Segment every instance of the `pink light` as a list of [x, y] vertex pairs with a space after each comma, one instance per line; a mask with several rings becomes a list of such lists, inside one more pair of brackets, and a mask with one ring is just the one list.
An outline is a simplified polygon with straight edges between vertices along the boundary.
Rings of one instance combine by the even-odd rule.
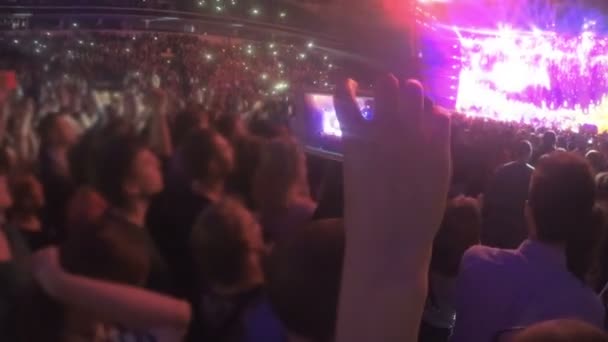
[[597, 37], [593, 32], [584, 32], [579, 36], [563, 37], [551, 32], [546, 32], [535, 29], [531, 31], [518, 31], [505, 27], [495, 31], [478, 31], [459, 28], [454, 29], [460, 43], [462, 64], [459, 75], [459, 84], [456, 99], [456, 109], [470, 115], [489, 117], [502, 120], [531, 122], [534, 118], [558, 123], [563, 127], [573, 127], [578, 124], [593, 122], [606, 129], [604, 114], [608, 114], [608, 51], [605, 38]]

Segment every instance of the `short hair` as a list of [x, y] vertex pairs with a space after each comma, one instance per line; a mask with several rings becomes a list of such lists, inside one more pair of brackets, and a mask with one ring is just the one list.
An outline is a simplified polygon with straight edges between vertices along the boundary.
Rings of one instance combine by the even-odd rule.
[[108, 202], [117, 207], [123, 207], [126, 203], [127, 199], [125, 195], [123, 186], [125, 181], [129, 176], [132, 170], [133, 164], [139, 152], [147, 148], [146, 145], [134, 137], [128, 136], [112, 138], [111, 141], [107, 142], [102, 149], [99, 165], [99, 172], [97, 178], [97, 187], [100, 192]]
[[270, 300], [272, 305], [280, 319], [289, 331], [302, 337], [317, 341], [330, 341], [334, 337], [345, 244], [345, 235], [343, 221], [338, 219], [316, 221], [292, 231], [277, 242], [269, 259], [267, 274], [267, 287]]
[[602, 172], [598, 174], [597, 174], [595, 178], [596, 186], [596, 195], [598, 200], [608, 200], [608, 172]]
[[179, 145], [188, 135], [192, 130], [196, 129], [201, 127], [201, 122], [208, 120], [209, 114], [204, 114], [203, 108], [198, 106], [194, 106], [178, 113], [175, 117], [172, 127], [172, 135], [173, 141], [175, 145]]
[[532, 176], [529, 197], [529, 204], [536, 228], [537, 238], [542, 241], [554, 243], [560, 243], [567, 242], [578, 229], [581, 224], [590, 225], [593, 220], [593, 209], [595, 198], [595, 185], [592, 173], [588, 164], [582, 157], [574, 153], [562, 152], [555, 152], [540, 159]]
[[542, 138], [542, 142], [544, 146], [552, 146], [556, 144], [557, 140], [557, 136], [555, 132], [551, 131], [548, 131], [544, 133]]
[[218, 160], [221, 156], [215, 139], [222, 136], [215, 131], [208, 129], [198, 129], [191, 132], [184, 140], [179, 151], [183, 168], [187, 176], [192, 180], [207, 181], [216, 176], [224, 177], [228, 176], [227, 172], [223, 175], [216, 175], [211, 173], [210, 166], [213, 161]]
[[533, 149], [531, 143], [527, 140], [522, 140], [517, 143], [515, 147], [515, 151], [517, 158], [523, 158], [525, 157], [530, 158], [532, 154]]
[[41, 141], [41, 145], [45, 146], [45, 145], [50, 143], [51, 130], [55, 127], [58, 118], [66, 114], [54, 112], [55, 113], [49, 113], [41, 119], [38, 125], [38, 133], [40, 137]]
[[600, 329], [587, 323], [575, 320], [566, 319], [541, 322], [525, 329], [521, 332], [515, 335], [513, 342], [608, 342], [608, 335]]
[[599, 172], [603, 170], [605, 166], [605, 161], [603, 155], [598, 151], [594, 150], [590, 150], [585, 154], [585, 158], [589, 163], [595, 172]]
[[458, 197], [448, 202], [440, 229], [434, 240], [432, 257], [431, 262], [431, 269], [441, 274], [449, 277], [453, 277], [457, 276], [461, 259], [467, 249], [480, 242], [481, 228], [481, 215], [479, 205], [474, 198]]
[[230, 198], [226, 198], [206, 209], [199, 217], [193, 227], [191, 235], [191, 251], [202, 275], [204, 280], [214, 285], [227, 286], [232, 286], [244, 280], [248, 273], [246, 269], [248, 256], [250, 252], [250, 246], [245, 231], [250, 228], [249, 223], [255, 222], [252, 214], [237, 200]]

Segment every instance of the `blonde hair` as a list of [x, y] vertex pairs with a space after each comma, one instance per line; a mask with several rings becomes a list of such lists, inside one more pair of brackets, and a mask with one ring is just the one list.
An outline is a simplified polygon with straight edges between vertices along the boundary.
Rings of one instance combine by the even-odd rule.
[[256, 208], [264, 215], [280, 212], [288, 209], [292, 203], [301, 200], [312, 202], [308, 186], [306, 160], [305, 155], [301, 147], [293, 139], [277, 138], [269, 142], [262, 146], [260, 158], [254, 177], [253, 184], [253, 196]]

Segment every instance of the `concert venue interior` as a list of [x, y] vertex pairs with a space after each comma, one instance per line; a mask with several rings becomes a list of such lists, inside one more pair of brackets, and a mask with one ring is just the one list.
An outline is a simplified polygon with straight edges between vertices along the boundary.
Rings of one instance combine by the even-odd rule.
[[465, 114], [500, 120], [542, 124], [575, 129], [584, 124], [596, 125], [601, 131], [608, 130], [608, 40], [600, 10], [582, 6], [570, 6], [567, 10], [549, 6], [526, 7], [515, 4], [505, 7], [503, 2], [486, 3], [482, 4], [470, 1], [456, 2], [420, 2], [417, 7], [419, 34], [421, 38], [420, 56], [423, 60], [428, 88], [434, 93], [436, 101]]

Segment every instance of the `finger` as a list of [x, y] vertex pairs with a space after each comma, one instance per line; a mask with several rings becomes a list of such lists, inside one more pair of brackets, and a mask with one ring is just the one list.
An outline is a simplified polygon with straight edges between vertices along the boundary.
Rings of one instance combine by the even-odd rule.
[[397, 78], [391, 74], [386, 74], [377, 80], [374, 88], [375, 90], [375, 109], [374, 118], [371, 123], [381, 131], [377, 133], [384, 134], [385, 130], [396, 127], [399, 123], [398, 111], [399, 99], [399, 82]]
[[451, 119], [450, 115], [448, 111], [438, 106], [434, 105], [431, 109], [426, 110], [427, 114], [426, 120], [427, 124], [427, 130], [430, 135], [430, 140], [435, 142], [443, 146], [449, 146], [451, 137]]
[[345, 79], [337, 84], [334, 95], [334, 105], [336, 113], [343, 135], [344, 136], [354, 136], [360, 134], [362, 128], [364, 124], [362, 116], [358, 105], [356, 101], [357, 83], [351, 79]]
[[400, 86], [400, 100], [399, 105], [400, 115], [406, 127], [411, 130], [418, 131], [422, 130], [422, 121], [424, 113], [424, 92], [423, 87], [419, 81], [411, 79], [409, 79], [402, 82]]

